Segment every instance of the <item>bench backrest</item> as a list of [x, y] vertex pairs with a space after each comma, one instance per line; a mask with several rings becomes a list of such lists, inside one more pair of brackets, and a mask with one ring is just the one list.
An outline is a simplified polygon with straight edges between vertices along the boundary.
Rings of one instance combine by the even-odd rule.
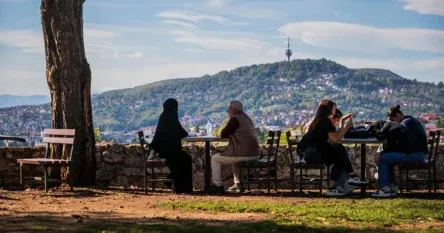
[[72, 160], [73, 148], [73, 147], [75, 140], [75, 136], [76, 130], [74, 129], [44, 129], [42, 143], [47, 143], [46, 151], [45, 154], [45, 158], [48, 158], [50, 150], [49, 150], [51, 145], [63, 145], [66, 147], [64, 148], [69, 147], [69, 160]]

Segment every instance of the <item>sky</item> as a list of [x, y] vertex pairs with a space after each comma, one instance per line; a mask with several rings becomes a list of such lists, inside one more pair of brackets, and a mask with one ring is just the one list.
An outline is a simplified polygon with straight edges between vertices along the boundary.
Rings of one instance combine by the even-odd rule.
[[[388, 69], [406, 78], [432, 82], [444, 81], [444, 0], [189, 0], [87, 0], [84, 4], [84, 37], [87, 58], [92, 70], [92, 92], [97, 93], [109, 90], [127, 88], [173, 78], [199, 77], [206, 74], [214, 74], [223, 70], [230, 70], [240, 66], [280, 61], [284, 60], [288, 36], [293, 50], [292, 59], [310, 58], [315, 59], [326, 58], [351, 68], [379, 68]], [[49, 95], [46, 79], [44, 46], [40, 20], [40, 0], [0, 0], [0, 94], [29, 95], [40, 94]]]

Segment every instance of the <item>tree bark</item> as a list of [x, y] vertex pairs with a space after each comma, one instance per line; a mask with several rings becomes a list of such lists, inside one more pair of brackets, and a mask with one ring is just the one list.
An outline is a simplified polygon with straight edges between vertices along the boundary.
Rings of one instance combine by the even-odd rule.
[[[86, 186], [95, 184], [96, 161], [95, 158], [95, 142], [93, 126], [91, 99], [91, 71], [85, 55], [83, 35], [83, 6], [84, 0], [41, 0], [41, 21], [44, 38], [46, 61], [46, 76], [48, 85], [50, 90], [52, 113], [52, 127], [61, 129], [66, 128], [76, 129], [76, 137], [74, 147], [73, 158], [75, 165], [75, 172], [70, 171], [70, 174], [75, 174], [74, 181], [76, 185]], [[61, 148], [52, 148], [51, 157], [55, 157], [57, 150], [61, 151]], [[65, 147], [63, 151], [62, 157], [66, 159], [69, 155]]]

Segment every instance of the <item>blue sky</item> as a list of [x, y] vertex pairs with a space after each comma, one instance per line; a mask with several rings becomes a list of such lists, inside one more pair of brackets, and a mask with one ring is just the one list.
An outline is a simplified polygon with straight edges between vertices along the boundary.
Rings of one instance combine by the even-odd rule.
[[[87, 0], [84, 5], [84, 33], [87, 57], [92, 69], [93, 92], [132, 87], [170, 78], [195, 77], [245, 65], [285, 60], [286, 37], [291, 36], [292, 58], [327, 58], [352, 68], [382, 68], [389, 69], [407, 78], [433, 82], [444, 81], [444, 0], [253, 0], [196, 0], [190, 1], [174, 0]], [[48, 94], [45, 72], [45, 62], [39, 10], [40, 0], [0, 0], [0, 94]]]

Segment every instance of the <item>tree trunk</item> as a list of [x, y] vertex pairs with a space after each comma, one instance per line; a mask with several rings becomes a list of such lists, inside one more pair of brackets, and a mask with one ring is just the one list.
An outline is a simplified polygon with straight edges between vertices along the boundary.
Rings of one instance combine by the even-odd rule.
[[[45, 44], [46, 64], [46, 76], [48, 85], [50, 90], [52, 113], [52, 127], [61, 129], [66, 128], [76, 129], [76, 137], [74, 147], [73, 158], [75, 165], [75, 172], [70, 171], [70, 174], [75, 174], [74, 181], [76, 185], [86, 186], [95, 184], [96, 161], [95, 158], [95, 143], [93, 125], [91, 99], [91, 71], [85, 55], [83, 35], [83, 6], [84, 0], [42, 0], [41, 5], [41, 21]], [[51, 157], [55, 157], [56, 148], [52, 148]], [[62, 158], [66, 158], [69, 156], [65, 148]], [[67, 174], [62, 174], [65, 178]]]

